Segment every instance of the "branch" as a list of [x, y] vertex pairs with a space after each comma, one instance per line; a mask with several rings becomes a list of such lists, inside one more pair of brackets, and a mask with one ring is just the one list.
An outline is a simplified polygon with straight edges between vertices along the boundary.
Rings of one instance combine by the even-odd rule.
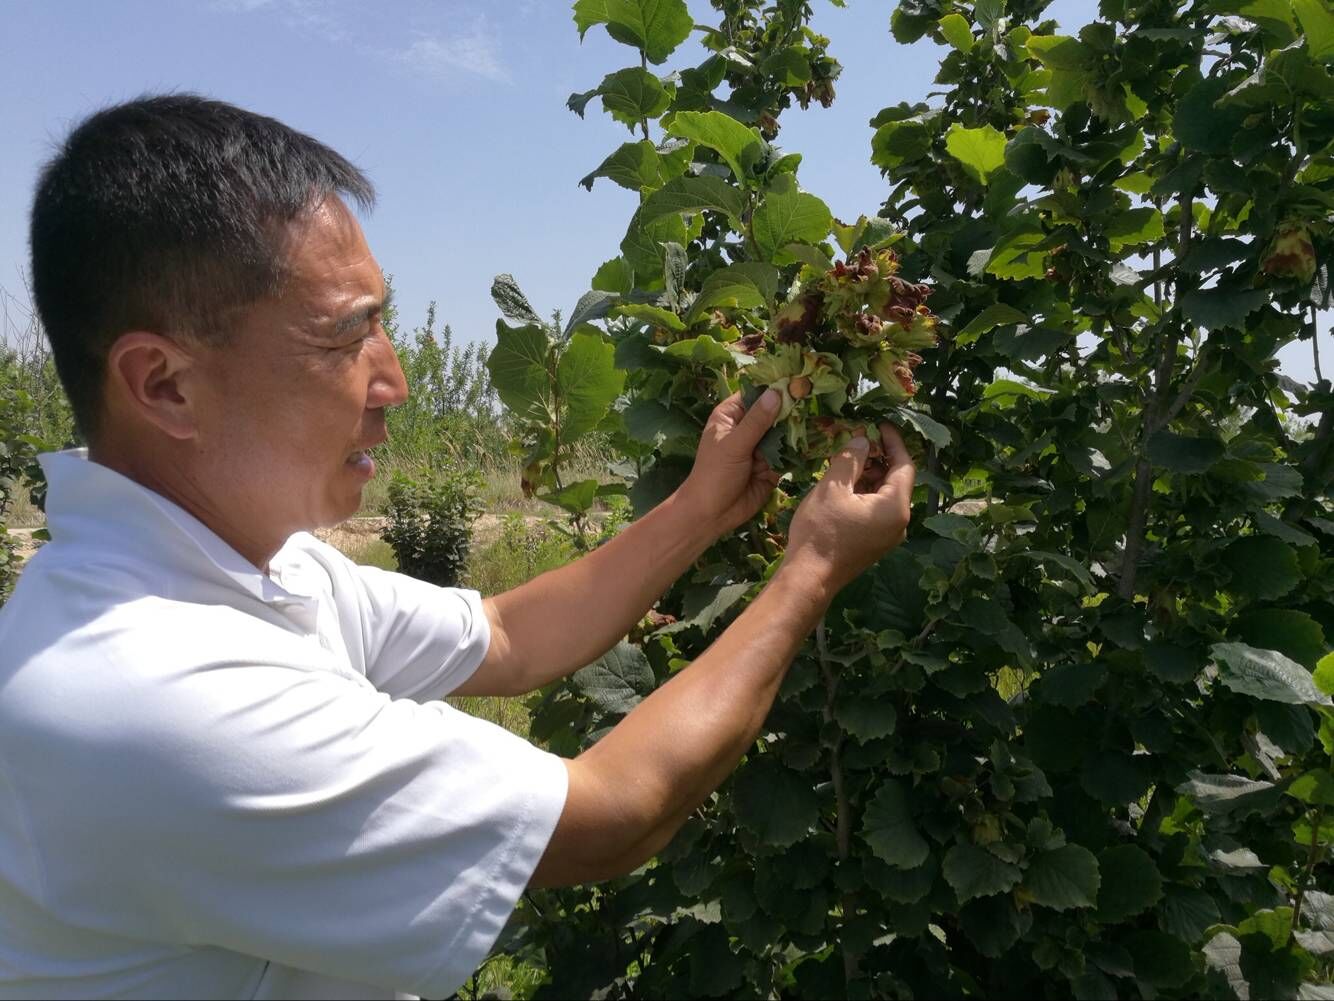
[[[845, 864], [851, 855], [851, 809], [841, 763], [842, 733], [839, 729], [830, 750], [830, 773], [836, 801], [836, 823], [835, 830], [837, 857]], [[839, 685], [839, 679], [828, 650], [825, 618], [822, 617], [816, 629], [816, 646], [826, 690], [826, 701], [822, 716], [827, 724], [834, 724], [834, 705]], [[850, 983], [857, 978], [859, 970], [859, 957], [841, 942], [844, 964], [845, 982]], [[843, 924], [847, 924], [856, 915], [857, 905], [855, 894], [845, 893], [842, 898]]]

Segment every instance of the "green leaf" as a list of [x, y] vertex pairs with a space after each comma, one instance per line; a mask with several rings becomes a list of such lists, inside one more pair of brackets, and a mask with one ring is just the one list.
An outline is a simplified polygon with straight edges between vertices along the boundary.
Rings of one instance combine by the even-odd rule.
[[698, 439], [702, 429], [687, 415], [678, 410], [668, 407], [657, 400], [641, 398], [631, 403], [622, 414], [627, 434], [635, 440], [655, 445], [659, 436], [666, 438], [683, 438]]
[[1289, 544], [1271, 536], [1246, 536], [1229, 544], [1223, 555], [1223, 560], [1232, 573], [1231, 589], [1239, 594], [1258, 599], [1277, 599], [1287, 594], [1300, 583], [1302, 576], [1297, 553]]
[[612, 403], [621, 394], [626, 374], [616, 368], [614, 362], [615, 348], [597, 335], [579, 332], [571, 337], [557, 363], [556, 382], [566, 409], [560, 432], [560, 442], [572, 442], [598, 425]]
[[812, 78], [810, 61], [805, 51], [797, 47], [788, 47], [775, 52], [761, 63], [760, 70], [766, 76], [777, 79], [785, 87], [799, 87], [809, 82]]
[[593, 478], [570, 484], [559, 490], [537, 495], [539, 499], [555, 505], [574, 514], [581, 514], [589, 510], [597, 496], [598, 482]]
[[1293, 781], [1286, 791], [1288, 795], [1310, 805], [1334, 806], [1334, 775], [1326, 768], [1308, 771]]
[[764, 259], [773, 261], [781, 248], [792, 242], [817, 243], [828, 236], [833, 217], [825, 203], [816, 196], [793, 190], [789, 191], [769, 191], [755, 209], [751, 221], [754, 238]]
[[638, 210], [632, 218], [620, 247], [622, 253], [632, 268], [641, 285], [650, 280], [659, 278], [663, 275], [665, 250], [664, 245], [671, 243], [684, 244], [689, 240], [685, 224], [681, 216], [674, 214], [663, 215], [655, 219], [645, 219]]
[[726, 345], [709, 335], [705, 334], [692, 338], [672, 343], [664, 351], [667, 356], [692, 364], [715, 369], [737, 362], [737, 354], [731, 351]]
[[1176, 473], [1193, 474], [1205, 471], [1221, 459], [1225, 451], [1223, 444], [1216, 439], [1185, 436], [1166, 431], [1158, 431], [1148, 441], [1147, 455], [1151, 463], [1168, 469]]
[[1166, 897], [1159, 909], [1159, 921], [1164, 931], [1193, 945], [1202, 941], [1208, 929], [1220, 922], [1221, 915], [1217, 904], [1207, 891], [1169, 884], [1166, 893]]
[[860, 742], [878, 739], [893, 734], [896, 725], [897, 715], [893, 704], [887, 701], [854, 697], [839, 701], [834, 708], [834, 719], [844, 731]]
[[627, 713], [654, 689], [655, 681], [653, 671], [641, 649], [623, 640], [602, 657], [571, 675], [571, 680], [576, 690], [604, 712], [622, 714]]
[[678, 173], [673, 164], [648, 140], [621, 144], [619, 148], [604, 160], [598, 168], [578, 182], [590, 191], [597, 177], [605, 177], [621, 186], [637, 192], [658, 189], [671, 177]]
[[674, 115], [667, 130], [670, 134], [696, 142], [715, 150], [730, 168], [739, 181], [746, 182], [748, 175], [742, 165], [742, 155], [750, 146], [759, 144], [759, 136], [752, 130], [728, 115], [717, 111], [700, 112], [684, 111]]
[[955, 891], [961, 904], [972, 899], [1007, 892], [1020, 881], [1021, 872], [1017, 866], [1002, 860], [984, 849], [971, 844], [959, 843], [950, 848], [944, 857], [942, 868], [946, 880]]
[[1087, 567], [1081, 562], [1065, 554], [1055, 553], [1038, 550], [1021, 550], [1012, 554], [1016, 557], [1030, 559], [1043, 563], [1052, 564], [1061, 568], [1079, 583], [1088, 594], [1094, 593], [1097, 589], [1094, 581]]
[[629, 294], [634, 289], [634, 272], [629, 262], [622, 255], [602, 263], [591, 282], [591, 288], [621, 295]]
[[639, 67], [630, 67], [607, 75], [596, 91], [601, 96], [604, 109], [616, 119], [632, 129], [637, 128], [642, 120], [656, 118], [669, 106], [671, 98], [670, 94], [656, 76]]
[[665, 308], [646, 304], [625, 304], [617, 306], [610, 310], [610, 315], [614, 317], [629, 317], [647, 324], [676, 333], [684, 333], [687, 328], [685, 323], [677, 314]]
[[1158, 931], [1140, 931], [1131, 934], [1124, 942], [1133, 959], [1135, 976], [1153, 986], [1161, 988], [1173, 988], [1182, 986], [1194, 975], [1195, 969], [1191, 949], [1182, 940]]
[[992, 173], [1003, 166], [1006, 141], [1004, 135], [989, 125], [971, 129], [956, 123], [949, 128], [946, 137], [946, 150], [964, 166], [968, 173], [983, 184], [987, 183]]
[[1307, 50], [1312, 58], [1321, 61], [1328, 61], [1334, 57], [1334, 15], [1324, 0], [1292, 0], [1292, 5], [1299, 21], [1306, 40]]
[[873, 135], [871, 144], [872, 150], [871, 162], [883, 171], [890, 171], [904, 163], [915, 161], [926, 155], [931, 147], [931, 135], [921, 122], [908, 120], [888, 123], [879, 127]]
[[819, 799], [806, 777], [783, 766], [770, 755], [762, 755], [748, 762], [737, 774], [732, 791], [732, 808], [738, 823], [758, 836], [765, 845], [782, 848], [793, 844], [802, 839], [819, 819]]
[[1098, 857], [1098, 864], [1103, 879], [1097, 895], [1097, 921], [1106, 924], [1115, 924], [1141, 913], [1158, 903], [1163, 894], [1163, 882], [1160, 872], [1150, 856], [1137, 845], [1127, 844], [1105, 849]]
[[1177, 104], [1173, 125], [1174, 134], [1184, 147], [1204, 153], [1225, 154], [1229, 151], [1231, 141], [1240, 128], [1245, 116], [1244, 109], [1215, 105], [1231, 87], [1223, 77], [1213, 77], [1196, 84], [1187, 91]]
[[502, 321], [497, 321], [497, 345], [488, 358], [487, 366], [494, 387], [502, 402], [523, 421], [546, 423], [554, 417], [552, 403], [552, 377], [547, 367], [552, 346], [551, 338], [543, 327], [534, 324], [512, 329]]
[[1248, 316], [1263, 305], [1268, 298], [1265, 290], [1253, 289], [1215, 288], [1190, 291], [1181, 300], [1181, 310], [1191, 323], [1212, 330], [1231, 328], [1242, 329]]
[[1099, 862], [1090, 851], [1080, 845], [1068, 844], [1057, 849], [1041, 853], [1033, 859], [1024, 875], [1024, 888], [1035, 903], [1058, 911], [1093, 906], [1099, 892], [1100, 879]]
[[953, 439], [950, 430], [925, 413], [905, 406], [901, 406], [894, 410], [891, 416], [898, 422], [905, 423], [912, 426], [928, 440], [939, 448], [949, 447]]
[[542, 321], [522, 292], [513, 276], [509, 274], [500, 274], [495, 277], [491, 289], [491, 296], [504, 317], [524, 325], [533, 324], [541, 326]]
[[687, 593], [683, 610], [684, 619], [678, 625], [693, 626], [698, 628], [707, 635], [723, 615], [730, 611], [746, 594], [750, 588], [750, 583], [738, 583], [697, 587]]
[[974, 342], [982, 335], [996, 327], [1014, 324], [1031, 324], [1031, 318], [1026, 314], [1012, 307], [1002, 303], [993, 303], [976, 315], [956, 334], [955, 343], [961, 345]]
[[[1326, 647], [1323, 627], [1307, 613], [1290, 609], [1270, 608], [1250, 611], [1235, 621], [1235, 628], [1239, 638], [1253, 647], [1275, 650], [1313, 670]], [[1320, 680], [1318, 676], [1316, 680], [1318, 687]]]
[[1118, 251], [1126, 247], [1139, 246], [1163, 239], [1165, 235], [1164, 223], [1161, 211], [1152, 207], [1128, 209], [1118, 214], [1107, 223], [1105, 231], [1110, 239], [1113, 251]]
[[1329, 695], [1334, 695], [1334, 652], [1321, 658], [1316, 667], [1313, 677], [1314, 682], [1322, 693]]
[[1026, 43], [1029, 53], [1048, 69], [1080, 70], [1093, 60], [1093, 55], [1085, 44], [1073, 37], [1054, 35], [1032, 35]]
[[866, 807], [863, 814], [862, 835], [876, 857], [891, 866], [901, 869], [915, 869], [923, 864], [929, 855], [929, 846], [918, 830], [912, 817], [906, 792], [900, 782], [890, 779], [884, 781]]
[[639, 48], [655, 65], [664, 62], [674, 49], [687, 38], [694, 24], [684, 0], [578, 0], [574, 5], [574, 19], [582, 40], [588, 29], [599, 23], [605, 24], [608, 32], [616, 41]]
[[686, 322], [692, 323], [709, 310], [716, 308], [767, 309], [777, 293], [779, 272], [771, 265], [759, 262], [744, 262], [712, 271], [704, 281]]
[[644, 202], [640, 211], [641, 218], [651, 220], [669, 213], [694, 213], [706, 209], [726, 214], [733, 219], [739, 219], [744, 209], [744, 203], [741, 191], [720, 177], [706, 175], [696, 176], [684, 176], [675, 178], [653, 193]]
[[1244, 813], [1254, 812], [1258, 804], [1262, 804], [1269, 800], [1276, 787], [1273, 782], [1251, 779], [1239, 775], [1205, 773], [1192, 769], [1188, 774], [1188, 779], [1177, 787], [1178, 792], [1188, 797], [1206, 814], [1219, 815], [1240, 811]]
[[895, 868], [873, 858], [865, 859], [864, 870], [867, 883], [888, 900], [902, 904], [913, 904], [923, 899], [930, 891], [938, 873], [939, 866], [935, 856], [929, 854], [921, 865], [910, 869]]
[[969, 23], [963, 16], [957, 13], [950, 13], [940, 19], [938, 25], [942, 35], [951, 46], [960, 52], [967, 53], [971, 51], [975, 42]]
[[1263, 699], [1290, 704], [1329, 704], [1330, 700], [1316, 686], [1309, 671], [1276, 651], [1257, 649], [1241, 643], [1217, 643], [1210, 648], [1219, 669], [1219, 678], [1225, 686], [1234, 691]]

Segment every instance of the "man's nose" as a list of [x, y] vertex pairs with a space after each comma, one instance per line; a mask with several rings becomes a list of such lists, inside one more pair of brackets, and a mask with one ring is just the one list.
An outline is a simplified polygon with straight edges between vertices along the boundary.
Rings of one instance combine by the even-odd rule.
[[367, 406], [372, 409], [395, 406], [403, 403], [409, 398], [409, 388], [396, 352], [387, 335], [381, 332], [377, 340], [376, 362], [373, 368]]

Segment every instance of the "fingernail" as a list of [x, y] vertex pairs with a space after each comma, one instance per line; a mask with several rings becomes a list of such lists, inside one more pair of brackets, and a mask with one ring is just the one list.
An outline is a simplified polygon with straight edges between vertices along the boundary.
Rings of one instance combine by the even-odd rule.
[[848, 445], [855, 452], [864, 453], [869, 450], [869, 441], [864, 437], [854, 437]]
[[775, 389], [768, 389], [760, 398], [757, 402], [762, 409], [774, 411], [778, 410], [781, 400], [780, 394]]

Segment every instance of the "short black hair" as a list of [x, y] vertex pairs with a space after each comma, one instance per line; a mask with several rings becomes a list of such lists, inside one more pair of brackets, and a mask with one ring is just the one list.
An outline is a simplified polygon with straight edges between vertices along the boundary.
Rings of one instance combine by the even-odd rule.
[[349, 195], [365, 210], [374, 203], [374, 189], [364, 174], [336, 151], [274, 119], [196, 94], [149, 95], [101, 110], [78, 124], [39, 175], [30, 221], [32, 283], [37, 309], [50, 341], [55, 364], [82, 433], [91, 440], [99, 427], [108, 350], [121, 334], [135, 330], [221, 342], [237, 310], [280, 290], [284, 279], [282, 227], [333, 193]]

